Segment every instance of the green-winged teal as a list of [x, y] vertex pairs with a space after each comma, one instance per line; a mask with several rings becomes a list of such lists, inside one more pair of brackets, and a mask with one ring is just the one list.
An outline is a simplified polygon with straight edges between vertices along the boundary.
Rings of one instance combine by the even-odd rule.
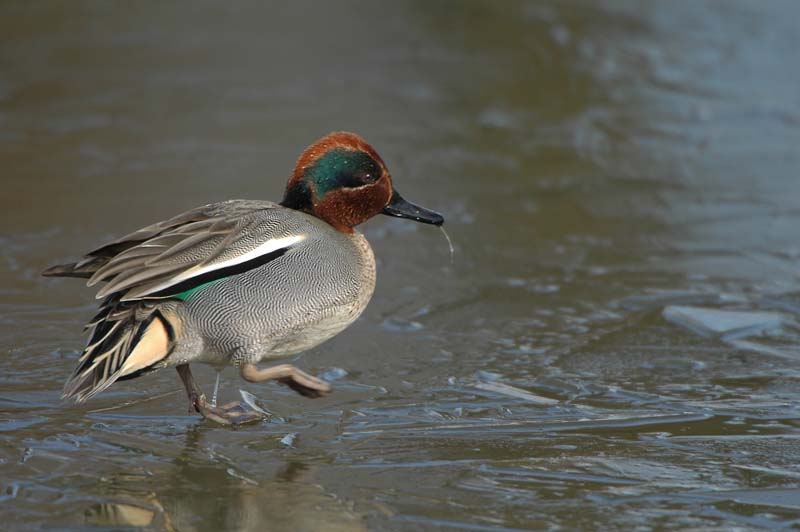
[[202, 206], [137, 231], [88, 253], [80, 262], [50, 267], [42, 275], [88, 278], [87, 286], [106, 282], [96, 297], [102, 300], [100, 312], [89, 322], [90, 338], [77, 367], [65, 385], [64, 395], [83, 402], [119, 380], [129, 379], [164, 367], [176, 367], [193, 407], [205, 417], [224, 423], [240, 423], [256, 419], [256, 414], [235, 403], [221, 408], [208, 402], [191, 375], [189, 364], [197, 361], [221, 367], [229, 363], [239, 367], [242, 378], [253, 383], [276, 379], [304, 396], [317, 397], [330, 391], [329, 384], [288, 364], [259, 370], [256, 363], [305, 351], [341, 332], [361, 314], [374, 292], [375, 260], [367, 239], [352, 228], [380, 213], [437, 225], [443, 224], [443, 216], [407, 202], [394, 190], [388, 169], [376, 151], [355, 133], [337, 132], [324, 137], [301, 153], [280, 205], [267, 201], [233, 200]]

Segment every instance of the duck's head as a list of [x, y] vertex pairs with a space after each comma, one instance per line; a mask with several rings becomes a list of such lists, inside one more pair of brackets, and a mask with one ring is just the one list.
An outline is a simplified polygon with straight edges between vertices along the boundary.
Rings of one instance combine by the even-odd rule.
[[287, 187], [281, 205], [311, 214], [325, 221], [342, 232], [352, 232], [353, 227], [380, 213], [440, 226], [445, 219], [439, 214], [407, 202], [394, 190], [390, 175], [383, 161], [373, 148], [360, 137], [349, 132], [334, 132], [319, 140], [304, 151], [299, 158]]

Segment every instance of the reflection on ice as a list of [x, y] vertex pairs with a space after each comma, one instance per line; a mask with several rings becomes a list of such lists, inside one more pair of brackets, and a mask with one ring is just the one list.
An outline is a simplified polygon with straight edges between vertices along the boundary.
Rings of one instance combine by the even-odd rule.
[[[145, 527], [150, 526], [155, 515], [155, 511], [145, 508], [129, 504], [119, 503], [99, 503], [86, 510], [85, 515], [85, 519], [87, 524], [95, 526], [116, 527]], [[170, 526], [165, 526], [165, 530], [175, 530]]]

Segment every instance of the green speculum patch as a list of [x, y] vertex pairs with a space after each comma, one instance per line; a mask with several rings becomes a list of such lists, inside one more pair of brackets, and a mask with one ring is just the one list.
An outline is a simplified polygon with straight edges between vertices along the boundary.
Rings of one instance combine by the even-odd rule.
[[185, 301], [195, 293], [207, 286], [222, 279], [216, 279], [204, 283], [174, 295], [170, 296], [170, 298]]
[[185, 301], [189, 300], [192, 296], [212, 284], [227, 278], [255, 269], [281, 257], [290, 250], [291, 245], [265, 254], [256, 256], [247, 261], [211, 270], [200, 275], [191, 277], [177, 284], [150, 295], [158, 298], [165, 297]]
[[375, 160], [366, 152], [341, 149], [334, 149], [327, 152], [316, 161], [314, 165], [305, 170], [306, 181], [313, 182], [317, 199], [321, 199], [329, 192], [343, 187], [349, 188], [362, 186], [373, 182], [381, 176], [381, 169]]

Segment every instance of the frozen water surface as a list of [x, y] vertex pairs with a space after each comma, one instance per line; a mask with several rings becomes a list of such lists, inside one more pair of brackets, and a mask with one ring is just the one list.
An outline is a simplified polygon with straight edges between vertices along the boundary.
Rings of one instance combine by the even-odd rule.
[[[800, 45], [800, 3], [790, 0], [463, 2], [134, 3], [45, 1], [0, 3], [0, 487], [0, 517], [3, 530], [553, 530], [785, 530], [800, 527], [799, 335], [800, 97], [796, 52]], [[313, 402], [275, 384], [247, 385], [231, 370], [222, 375], [220, 403], [244, 397], [272, 415], [270, 422], [232, 430], [191, 417], [174, 371], [116, 384], [85, 406], [61, 403], [60, 391], [84, 343], [80, 328], [94, 314], [94, 294], [78, 281], [40, 279], [40, 269], [145, 225], [206, 202], [239, 197], [278, 199], [299, 151], [321, 135], [340, 128], [360, 132], [378, 148], [404, 197], [444, 213], [455, 255], [435, 228], [386, 218], [363, 225], [378, 260], [378, 290], [363, 317], [346, 332], [294, 362], [333, 381], [334, 394]], [[216, 377], [211, 368], [196, 369], [208, 393]]]

